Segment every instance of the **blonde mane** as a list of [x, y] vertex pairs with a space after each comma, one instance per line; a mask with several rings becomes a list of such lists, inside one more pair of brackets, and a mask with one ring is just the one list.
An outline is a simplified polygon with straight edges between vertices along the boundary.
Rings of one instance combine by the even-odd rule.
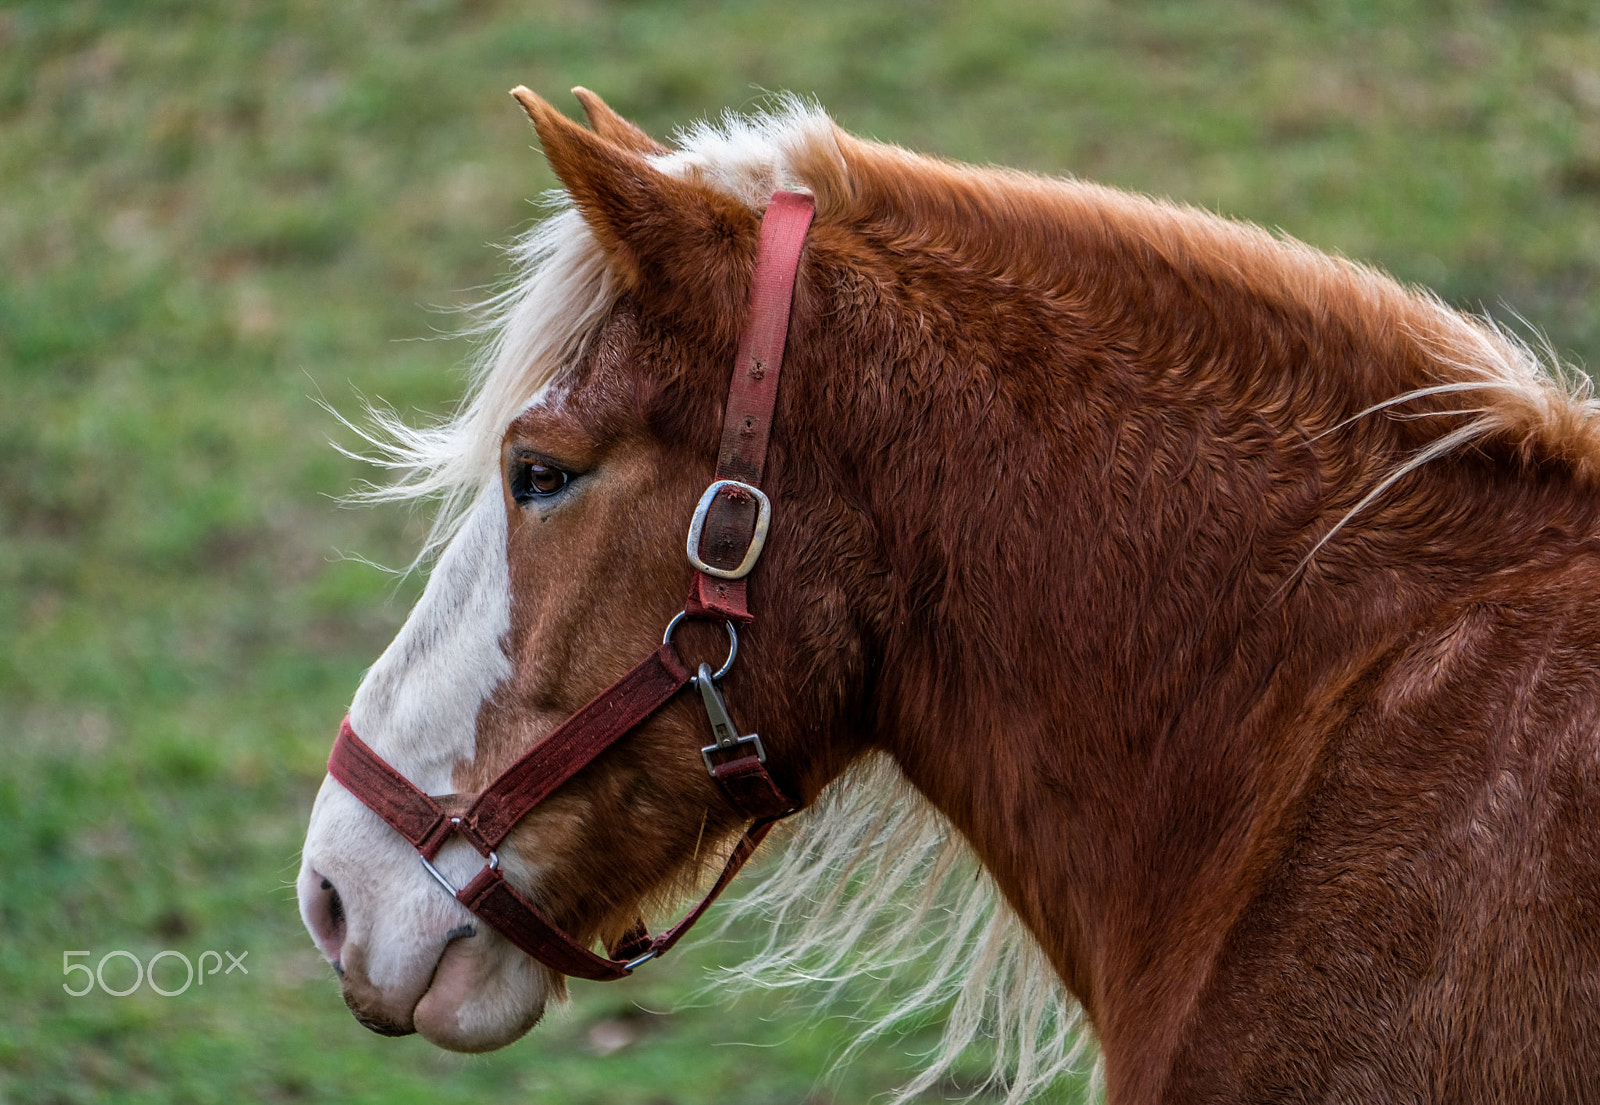
[[[863, 1032], [862, 1043], [905, 1021], [934, 1012], [944, 1017], [943, 1038], [922, 1073], [895, 1096], [901, 1102], [932, 1086], [976, 1043], [993, 1049], [993, 1082], [1006, 1087], [1006, 1102], [1020, 1102], [1087, 1064], [1092, 1045], [1082, 1013], [962, 840], [885, 759], [870, 759], [834, 782], [791, 832], [784, 855], [735, 909], [771, 925], [772, 937], [750, 962], [728, 973], [740, 985], [769, 987], [823, 984], [828, 994], [855, 994], [858, 980], [884, 980], [900, 968], [914, 968], [919, 981], [898, 997], [877, 996], [889, 1009]], [[1082, 184], [959, 167], [845, 137], [819, 108], [789, 98], [770, 113], [695, 126], [677, 136], [677, 151], [651, 159], [663, 171], [708, 182], [759, 212], [774, 188], [806, 188], [818, 195], [819, 220], [852, 204], [851, 158], [874, 157], [894, 171], [935, 177], [971, 196], [998, 190], [1003, 204], [1049, 207], [1059, 219], [1090, 211], [1105, 225], [1134, 226], [1160, 255], [1223, 269], [1272, 294], [1351, 313], [1354, 326], [1389, 327], [1428, 353], [1437, 377], [1370, 405], [1358, 417], [1440, 418], [1441, 431], [1431, 444], [1371, 487], [1339, 523], [1340, 527], [1413, 468], [1488, 435], [1510, 434], [1541, 455], [1562, 455], [1591, 479], [1600, 471], [1600, 439], [1585, 379], [1551, 373], [1528, 349], [1503, 332], [1367, 270], [1243, 224]], [[368, 500], [438, 499], [440, 509], [427, 549], [447, 543], [465, 509], [496, 478], [501, 431], [578, 353], [620, 294], [600, 246], [564, 196], [556, 196], [552, 215], [515, 243], [513, 283], [484, 305], [486, 342], [474, 362], [468, 398], [452, 417], [414, 428], [387, 409], [370, 409], [375, 462], [399, 474], [395, 483], [363, 492]]]
[[[472, 311], [478, 322], [466, 331], [484, 340], [469, 366], [466, 399], [451, 417], [420, 427], [410, 425], [389, 407], [367, 405], [368, 428], [345, 422], [374, 452], [357, 457], [396, 474], [391, 484], [366, 486], [354, 498], [368, 502], [438, 500], [439, 507], [422, 558], [440, 549], [453, 535], [467, 507], [498, 472], [499, 447], [504, 428], [571, 362], [621, 293], [602, 249], [564, 191], [543, 196], [550, 215], [512, 243], [508, 250], [515, 274], [505, 288]], [[776, 188], [805, 188], [788, 152], [832, 141], [833, 125], [826, 115], [796, 98], [784, 98], [774, 113], [748, 117], [728, 115], [720, 127], [703, 123], [679, 135], [680, 151], [651, 159], [663, 172], [705, 180], [759, 211]]]
[[344, 422], [376, 451], [358, 457], [397, 474], [389, 485], [369, 485], [353, 497], [366, 502], [437, 500], [437, 515], [418, 562], [439, 551], [454, 535], [467, 509], [488, 484], [498, 484], [499, 450], [504, 429], [576, 354], [613, 304], [619, 291], [603, 253], [580, 215], [559, 192], [546, 197], [554, 212], [513, 243], [508, 252], [515, 264], [516, 278], [502, 291], [477, 308], [479, 322], [469, 332], [487, 338], [470, 364], [467, 397], [452, 417], [419, 427], [408, 424], [391, 408], [368, 405], [365, 413], [371, 429]]
[[[819, 1005], [841, 1004], [867, 1010], [864, 1028], [844, 1057], [873, 1040], [936, 1015], [944, 1018], [940, 1038], [919, 1075], [890, 1096], [892, 1103], [906, 1102], [943, 1080], [972, 1048], [986, 1049], [990, 1073], [971, 1094], [1002, 1087], [1007, 1105], [1025, 1102], [1065, 1077], [1088, 1074], [1091, 1099], [1099, 1094], [1099, 1071], [1083, 1010], [1066, 992], [1034, 938], [1017, 919], [965, 842], [904, 778], [893, 761], [875, 754], [830, 784], [816, 803], [800, 816], [778, 859], [736, 903], [725, 925], [755, 920], [768, 931], [762, 947], [748, 962], [722, 971], [717, 981], [747, 988], [807, 988]], [[903, 978], [917, 979], [909, 990], [896, 983]]]

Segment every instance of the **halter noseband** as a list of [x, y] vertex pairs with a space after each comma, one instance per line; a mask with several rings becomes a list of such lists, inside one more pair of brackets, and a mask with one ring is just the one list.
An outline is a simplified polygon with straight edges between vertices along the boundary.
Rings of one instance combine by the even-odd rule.
[[[770, 504], [758, 486], [763, 473], [799, 255], [815, 209], [811, 196], [781, 191], [773, 195], [763, 219], [747, 324], [741, 338], [728, 399], [715, 477], [696, 507], [686, 549], [696, 574], [683, 612], [674, 617], [657, 649], [522, 756], [474, 798], [426, 795], [361, 741], [345, 718], [329, 758], [328, 773], [413, 845], [429, 873], [460, 902], [530, 956], [561, 973], [594, 980], [615, 980], [671, 948], [721, 893], [777, 821], [799, 808], [769, 776], [759, 736], [738, 734], [716, 685], [738, 654], [735, 623], [750, 623], [745, 582], [760, 555], [770, 517]], [[504, 878], [496, 851], [518, 822], [544, 798], [691, 684], [698, 687], [715, 739], [701, 750], [709, 771], [736, 809], [752, 820], [707, 896], [678, 924], [652, 939], [641, 920], [602, 957], [570, 937]], [[687, 617], [724, 619], [731, 639], [728, 661], [717, 673], [704, 663], [691, 674], [672, 644], [673, 630]], [[461, 835], [490, 862], [464, 887], [456, 889], [431, 863], [451, 835]]]

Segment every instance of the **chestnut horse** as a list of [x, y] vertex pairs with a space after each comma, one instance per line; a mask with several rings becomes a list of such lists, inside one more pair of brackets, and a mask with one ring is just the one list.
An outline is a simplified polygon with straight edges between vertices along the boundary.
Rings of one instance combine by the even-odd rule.
[[[759, 733], [772, 786], [807, 811], [764, 895], [792, 909], [852, 886], [877, 903], [913, 868], [978, 890], [947, 921], [967, 943], [936, 968], [952, 979], [1010, 963], [1001, 1013], [1038, 1037], [1065, 1036], [1065, 1010], [1081, 1006], [1112, 1102], [1600, 1101], [1600, 423], [1584, 389], [1495, 328], [1361, 266], [1199, 211], [1077, 182], [951, 164], [850, 137], [805, 104], [689, 131], [668, 149], [579, 89], [592, 130], [518, 89], [568, 204], [527, 239], [472, 397], [452, 421], [419, 431], [384, 421], [400, 495], [442, 495], [437, 564], [417, 609], [355, 693], [348, 727], [409, 793], [475, 795], [659, 644], [691, 581], [683, 533], [717, 467], [731, 367], [744, 336], [773, 192], [808, 194], [816, 210], [794, 265], [787, 343], [762, 480], [772, 514], [734, 664], [717, 687], [739, 730]], [[639, 947], [633, 927], [718, 869], [751, 817], [709, 773], [707, 697], [684, 690], [577, 770], [501, 838], [436, 837], [422, 848], [449, 889], [492, 875], [574, 946]], [[466, 1052], [501, 1047], [533, 1026], [565, 981], [438, 885], [386, 818], [330, 776], [312, 813], [299, 885], [302, 914], [363, 1024]], [[719, 617], [691, 619], [674, 638], [685, 665], [721, 662], [729, 644]], [[864, 927], [860, 908], [827, 903], [799, 939], [815, 952]], [[1024, 1042], [1018, 1096], [1040, 1084], [1039, 1045]]]

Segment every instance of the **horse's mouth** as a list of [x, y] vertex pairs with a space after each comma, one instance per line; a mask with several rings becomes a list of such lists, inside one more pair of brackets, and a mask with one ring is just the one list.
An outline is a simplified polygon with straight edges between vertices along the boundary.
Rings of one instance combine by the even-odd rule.
[[476, 1053], [491, 1051], [514, 1042], [536, 1025], [543, 1015], [547, 990], [542, 982], [535, 982], [532, 991], [521, 995], [508, 994], [505, 989], [516, 986], [505, 975], [503, 961], [474, 936], [476, 930], [469, 923], [452, 931], [428, 984], [411, 1014], [412, 1030], [438, 1047], [457, 1052]]
[[342, 983], [342, 997], [357, 1022], [374, 1033], [388, 1037], [402, 1037], [416, 1034], [418, 1030], [415, 1023], [416, 1009], [432, 990], [441, 964], [456, 941], [470, 938], [476, 934], [476, 926], [470, 922], [458, 926], [445, 934], [443, 945], [426, 985], [422, 987], [415, 1001], [402, 1011], [397, 1008], [374, 1008], [373, 993], [348, 975], [340, 960], [334, 960], [332, 964]]
[[376, 1034], [388, 1037], [401, 1037], [416, 1034], [415, 1024], [399, 1024], [392, 1020], [382, 1016], [369, 1013], [361, 1007], [346, 992], [345, 999], [347, 1006], [358, 1023]]

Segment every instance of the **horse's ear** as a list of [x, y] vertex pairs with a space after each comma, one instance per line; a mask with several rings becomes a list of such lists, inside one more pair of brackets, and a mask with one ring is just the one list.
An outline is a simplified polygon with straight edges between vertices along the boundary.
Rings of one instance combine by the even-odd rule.
[[601, 137], [623, 148], [645, 156], [667, 154], [671, 152], [668, 148], [655, 140], [637, 126], [616, 113], [596, 94], [580, 86], [571, 90], [583, 107], [594, 132]]
[[667, 175], [653, 167], [640, 152], [584, 128], [521, 85], [512, 92], [532, 120], [549, 163], [630, 290], [658, 300], [682, 299], [665, 305], [674, 308], [723, 306], [705, 302], [719, 288], [733, 288], [735, 267], [753, 257], [760, 218], [733, 198], [704, 184]]

